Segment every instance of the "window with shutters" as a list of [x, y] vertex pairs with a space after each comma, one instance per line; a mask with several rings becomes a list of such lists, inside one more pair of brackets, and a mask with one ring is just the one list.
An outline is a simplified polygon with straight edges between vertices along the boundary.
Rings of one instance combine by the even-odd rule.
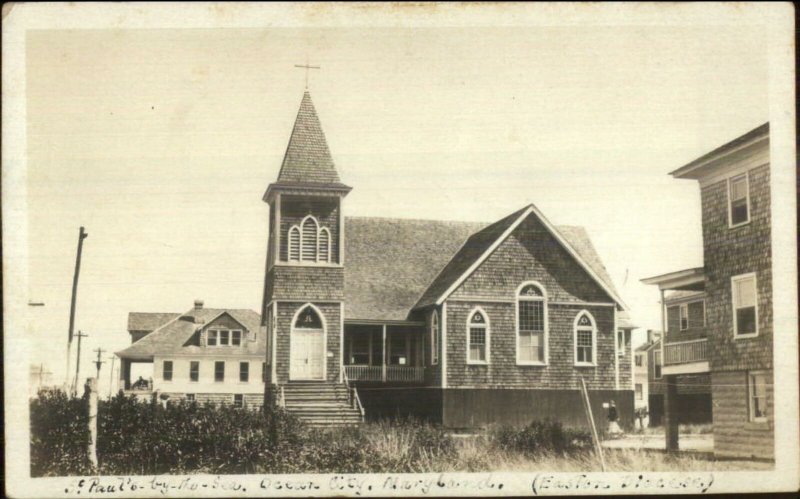
[[576, 365], [583, 365], [592, 366], [596, 365], [596, 324], [592, 315], [587, 311], [582, 311], [576, 317], [574, 324], [575, 362]]
[[517, 364], [544, 365], [547, 361], [547, 335], [548, 331], [547, 316], [547, 298], [543, 287], [537, 283], [532, 282], [523, 284], [518, 290], [516, 303], [517, 309]]
[[731, 277], [731, 282], [733, 317], [733, 329], [735, 338], [739, 338], [756, 336], [758, 332], [757, 294], [756, 281], [756, 275], [753, 273]]
[[330, 233], [327, 228], [323, 228], [319, 231], [318, 252], [318, 261], [326, 263], [330, 263]]
[[489, 361], [489, 333], [488, 316], [482, 309], [478, 308], [471, 313], [468, 317], [467, 326], [467, 351], [468, 355], [467, 360], [467, 364], [487, 364]]
[[301, 231], [302, 235], [301, 242], [301, 260], [305, 262], [317, 262], [317, 251], [318, 225], [316, 219], [312, 216], [308, 215], [303, 221]]
[[732, 228], [749, 222], [749, 183], [747, 174], [743, 174], [729, 179], [728, 186], [729, 204], [728, 202], [729, 214], [729, 226]]
[[312, 263], [331, 263], [332, 257], [332, 236], [329, 228], [325, 227], [321, 227], [317, 219], [313, 215], [308, 215], [302, 221], [299, 226], [295, 225], [290, 228], [288, 234], [288, 248], [287, 253], [289, 262], [297, 262], [305, 264]]

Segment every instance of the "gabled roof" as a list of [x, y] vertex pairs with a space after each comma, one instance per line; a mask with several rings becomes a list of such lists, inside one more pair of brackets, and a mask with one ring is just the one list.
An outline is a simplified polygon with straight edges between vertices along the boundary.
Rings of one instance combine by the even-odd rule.
[[641, 353], [646, 352], [650, 350], [657, 345], [660, 344], [661, 340], [662, 339], [658, 338], [651, 342], [648, 342], [641, 345], [636, 348], [635, 352], [637, 353]]
[[[527, 207], [493, 224], [470, 222], [354, 217], [345, 217], [345, 320], [404, 321], [427, 291], [467, 245], [466, 240], [480, 241], [482, 248], [485, 240], [493, 241], [507, 229], [514, 217], [528, 208]], [[561, 226], [557, 230], [606, 283], [613, 288], [611, 281], [583, 227]]]
[[279, 174], [277, 180], [278, 184], [308, 183], [323, 184], [341, 184], [341, 182], [328, 147], [327, 142], [310, 95], [307, 89], [303, 96]]
[[146, 331], [151, 332], [167, 322], [182, 315], [178, 313], [162, 313], [140, 312], [130, 312], [128, 316], [128, 331]]
[[427, 289], [414, 308], [420, 308], [440, 303], [456, 289], [513, 231], [519, 224], [529, 216], [534, 215], [576, 261], [623, 310], [627, 307], [617, 293], [609, 276], [584, 229], [580, 227], [563, 227], [558, 229], [550, 223], [533, 204], [517, 211], [471, 236]]
[[[152, 359], [153, 355], [186, 354], [201, 355], [257, 355], [266, 354], [266, 334], [260, 334], [260, 315], [252, 310], [242, 309], [232, 309], [194, 308], [184, 313], [176, 316], [157, 327], [154, 331], [130, 346], [115, 353], [121, 358], [144, 359]], [[256, 341], [248, 341], [243, 339], [241, 346], [209, 349], [193, 344], [193, 338], [196, 333], [224, 313], [228, 313], [233, 319], [240, 323], [256, 337]]]
[[623, 311], [618, 314], [617, 319], [617, 327], [620, 329], [638, 329], [639, 327], [634, 324], [632, 320], [628, 311]]
[[699, 179], [703, 174], [703, 170], [707, 170], [707, 166], [712, 162], [740, 150], [769, 138], [769, 121], [744, 134], [731, 141], [724, 144], [670, 173], [674, 178], [680, 178]]

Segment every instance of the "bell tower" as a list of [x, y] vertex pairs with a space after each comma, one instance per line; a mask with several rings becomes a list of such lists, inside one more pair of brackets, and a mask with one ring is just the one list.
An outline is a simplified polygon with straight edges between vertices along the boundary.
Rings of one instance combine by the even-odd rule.
[[344, 289], [344, 219], [342, 211], [343, 200], [351, 188], [342, 183], [337, 172], [309, 92], [305, 90], [277, 180], [269, 185], [263, 199], [269, 206], [269, 230], [266, 271], [262, 309], [262, 320], [267, 332], [267, 386], [296, 380], [337, 381], [340, 377]]

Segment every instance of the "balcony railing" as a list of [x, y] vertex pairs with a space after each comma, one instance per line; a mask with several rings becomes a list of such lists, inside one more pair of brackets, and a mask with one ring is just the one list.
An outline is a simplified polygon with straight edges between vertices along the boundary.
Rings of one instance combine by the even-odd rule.
[[424, 381], [425, 368], [412, 366], [376, 366], [354, 365], [349, 365], [344, 367], [347, 377], [350, 381], [398, 382], [420, 382]]
[[698, 340], [674, 343], [669, 343], [665, 345], [664, 356], [664, 365], [670, 365], [690, 363], [707, 361], [707, 339], [700, 339]]

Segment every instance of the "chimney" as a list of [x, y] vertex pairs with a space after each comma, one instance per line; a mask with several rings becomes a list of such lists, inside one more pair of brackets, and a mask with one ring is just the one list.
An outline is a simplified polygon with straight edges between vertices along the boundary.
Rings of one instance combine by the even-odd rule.
[[194, 309], [197, 310], [203, 309], [204, 302], [200, 299], [196, 299], [194, 302]]

